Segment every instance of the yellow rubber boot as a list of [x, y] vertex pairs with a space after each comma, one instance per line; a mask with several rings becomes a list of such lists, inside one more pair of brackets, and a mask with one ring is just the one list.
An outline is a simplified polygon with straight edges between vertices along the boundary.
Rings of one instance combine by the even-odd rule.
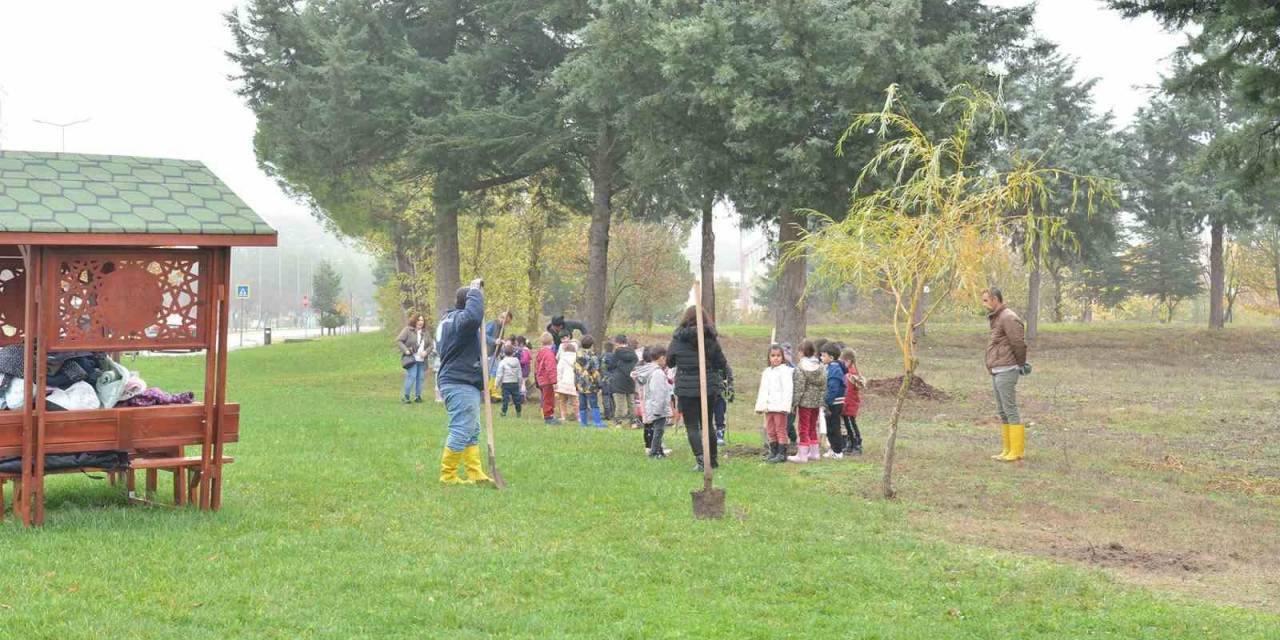
[[463, 449], [462, 456], [465, 465], [468, 481], [473, 482], [490, 482], [493, 480], [485, 474], [481, 460], [480, 450], [478, 445], [473, 445]]
[[1011, 446], [1010, 453], [1003, 459], [1006, 461], [1014, 461], [1023, 460], [1025, 453], [1025, 425], [1020, 424], [1010, 425], [1010, 440]]
[[1006, 460], [1009, 456], [1011, 447], [1010, 436], [1010, 425], [1006, 424], [1002, 424], [1002, 443], [1003, 447], [1001, 453], [991, 456], [992, 460]]
[[463, 452], [455, 452], [445, 447], [442, 456], [440, 482], [447, 485], [465, 483], [464, 479], [458, 476], [458, 469], [463, 457]]

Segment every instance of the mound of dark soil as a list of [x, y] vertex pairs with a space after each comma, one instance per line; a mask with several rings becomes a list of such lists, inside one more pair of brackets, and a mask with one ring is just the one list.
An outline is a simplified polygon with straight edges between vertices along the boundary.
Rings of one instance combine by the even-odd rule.
[[[949, 394], [928, 384], [919, 376], [912, 375], [907, 397], [912, 397], [930, 400], [940, 401], [949, 399]], [[891, 378], [868, 380], [866, 390], [877, 395], [890, 396], [896, 396], [902, 384], [903, 376]]]

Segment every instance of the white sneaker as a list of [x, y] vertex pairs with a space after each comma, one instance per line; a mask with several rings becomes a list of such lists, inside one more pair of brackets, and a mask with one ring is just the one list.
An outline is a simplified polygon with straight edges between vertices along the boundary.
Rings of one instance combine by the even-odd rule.
[[821, 457], [830, 459], [840, 457], [840, 454], [838, 454], [833, 450], [828, 449]]
[[837, 460], [842, 459], [843, 459], [844, 455], [842, 452], [840, 453], [836, 453], [830, 457]]

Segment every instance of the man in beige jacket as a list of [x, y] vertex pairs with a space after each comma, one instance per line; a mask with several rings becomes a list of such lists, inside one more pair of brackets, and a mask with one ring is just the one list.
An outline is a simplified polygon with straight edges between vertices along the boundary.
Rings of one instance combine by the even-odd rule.
[[1002, 421], [1003, 451], [992, 458], [1001, 461], [1016, 461], [1024, 458], [1025, 446], [1025, 426], [1019, 415], [1016, 398], [1016, 387], [1019, 377], [1029, 372], [1024, 324], [1017, 314], [1005, 306], [1001, 291], [994, 287], [982, 292], [982, 303], [987, 310], [990, 334], [985, 354], [985, 365], [992, 378], [998, 413]]

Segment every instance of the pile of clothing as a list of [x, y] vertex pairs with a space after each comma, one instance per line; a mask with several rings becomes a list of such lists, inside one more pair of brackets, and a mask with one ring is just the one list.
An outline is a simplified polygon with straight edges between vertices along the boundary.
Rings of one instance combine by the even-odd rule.
[[[45, 408], [52, 411], [109, 408], [120, 406], [150, 406], [162, 404], [188, 404], [194, 401], [194, 393], [188, 392], [172, 395], [159, 389], [149, 388], [136, 372], [131, 371], [102, 352], [63, 352], [48, 354], [47, 394], [45, 398]], [[21, 410], [28, 388], [34, 390], [34, 384], [25, 383], [23, 367], [23, 344], [0, 347], [0, 410]]]

